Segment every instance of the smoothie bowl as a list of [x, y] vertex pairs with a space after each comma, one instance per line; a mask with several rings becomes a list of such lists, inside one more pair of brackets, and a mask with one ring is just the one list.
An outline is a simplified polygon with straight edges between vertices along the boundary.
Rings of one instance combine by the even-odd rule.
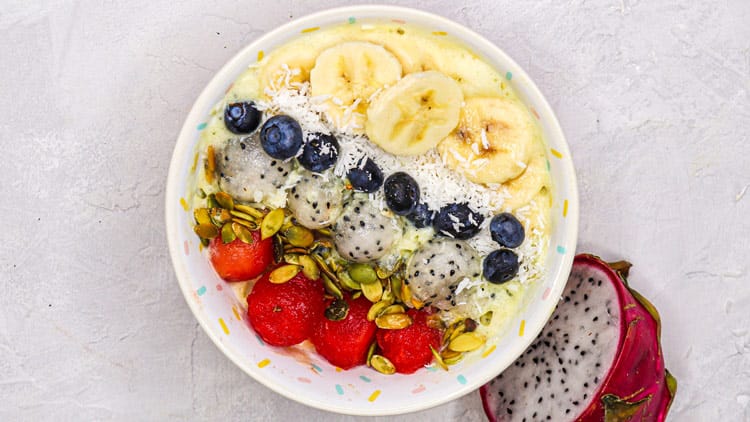
[[259, 382], [292, 399], [317, 408], [349, 414], [380, 415], [404, 413], [432, 407], [471, 392], [510, 365], [534, 339], [551, 314], [569, 273], [577, 234], [577, 194], [571, 158], [561, 130], [547, 102], [519, 66], [492, 44], [460, 25], [429, 13], [396, 7], [360, 6], [326, 11], [290, 22], [253, 42], [221, 69], [198, 98], [182, 129], [171, 162], [166, 199], [167, 232], [173, 264], [186, 300], [207, 334], [230, 359]]

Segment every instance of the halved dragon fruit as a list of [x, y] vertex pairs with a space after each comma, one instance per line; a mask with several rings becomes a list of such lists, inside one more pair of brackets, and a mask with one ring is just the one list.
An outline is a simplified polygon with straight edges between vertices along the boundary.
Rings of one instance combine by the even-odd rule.
[[630, 264], [623, 262], [608, 265], [593, 255], [578, 255], [575, 260], [562, 301], [541, 333], [521, 357], [501, 375], [482, 387], [480, 391], [485, 411], [490, 421], [640, 421], [664, 421], [676, 390], [676, 381], [665, 368], [660, 346], [660, 319], [653, 305], [626, 284], [625, 280]]

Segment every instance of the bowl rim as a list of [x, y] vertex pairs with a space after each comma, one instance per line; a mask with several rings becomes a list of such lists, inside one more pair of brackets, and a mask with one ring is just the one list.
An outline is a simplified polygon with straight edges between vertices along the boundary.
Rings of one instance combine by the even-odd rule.
[[[526, 91], [535, 99], [535, 105], [539, 112], [550, 117], [546, 125], [562, 143], [555, 146], [563, 156], [570, 157], [569, 146], [555, 114], [545, 97], [523, 68], [499, 47], [481, 35], [461, 24], [439, 15], [409, 7], [376, 4], [338, 7], [315, 12], [295, 19], [261, 35], [240, 50], [217, 71], [193, 103], [179, 133], [170, 162], [165, 197], [166, 234], [173, 268], [185, 300], [204, 331], [218, 349], [236, 365], [256, 381], [282, 396], [314, 408], [348, 415], [382, 416], [403, 414], [428, 409], [451, 401], [474, 391], [495, 377], [511, 364], [532, 343], [548, 320], [555, 308], [556, 301], [550, 299], [547, 312], [533, 312], [534, 318], [526, 318], [525, 331], [531, 335], [521, 337], [511, 349], [513, 360], [493, 358], [492, 370], [485, 371], [447, 395], [415, 401], [415, 405], [376, 409], [345, 407], [292, 394], [272, 377], [264, 376], [253, 368], [249, 360], [225, 346], [215, 330], [211, 329], [209, 319], [192, 298], [193, 292], [189, 274], [183, 261], [182, 246], [178, 244], [178, 223], [175, 212], [180, 208], [173, 199], [181, 196], [179, 183], [182, 160], [193, 152], [194, 127], [188, 123], [204, 118], [201, 105], [215, 100], [213, 92], [223, 87], [238, 65], [247, 63], [247, 57], [260, 46], [294, 28], [310, 26], [339, 17], [360, 16], [364, 18], [383, 19], [392, 18], [405, 19], [414, 18], [448, 30], [454, 39], [465, 42], [469, 40], [488, 56], [494, 56], [514, 67], [514, 77], [523, 78]], [[549, 275], [554, 282], [550, 286], [550, 298], [559, 298], [564, 288], [572, 265], [578, 230], [578, 193], [575, 170], [572, 161], [568, 159], [559, 162], [563, 172], [570, 175], [570, 180], [564, 183], [568, 189], [567, 200], [570, 208], [564, 224], [568, 227], [564, 240], [571, 252], [563, 255], [560, 265], [555, 273]]]

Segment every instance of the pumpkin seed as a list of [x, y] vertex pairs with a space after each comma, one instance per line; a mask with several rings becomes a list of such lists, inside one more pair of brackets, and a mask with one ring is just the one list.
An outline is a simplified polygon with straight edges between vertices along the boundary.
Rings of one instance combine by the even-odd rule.
[[234, 210], [238, 211], [258, 219], [262, 218], [265, 215], [261, 211], [253, 207], [247, 205], [239, 204], [235, 204], [234, 206]]
[[269, 275], [269, 281], [274, 284], [281, 284], [287, 282], [293, 278], [298, 274], [301, 269], [299, 265], [288, 264], [287, 265], [283, 265], [273, 270]]
[[408, 285], [404, 282], [401, 286], [401, 299], [403, 303], [410, 307], [412, 306], [411, 299], [412, 298], [410, 290]]
[[338, 274], [338, 273], [341, 268], [341, 266], [335, 261], [332, 260], [327, 262], [328, 265], [330, 270], [334, 273]]
[[392, 302], [383, 301], [379, 301], [379, 302], [372, 304], [367, 314], [367, 321], [374, 321], [377, 317], [381, 315], [383, 310], [390, 306]]
[[215, 194], [211, 193], [213, 194], [208, 195], [207, 200], [207, 208], [215, 208], [219, 206], [218, 203], [215, 198]]
[[292, 226], [284, 231], [284, 236], [290, 244], [299, 247], [309, 247], [314, 241], [314, 237], [313, 233], [309, 230], [303, 227], [299, 226]]
[[293, 226], [294, 226], [293, 217], [290, 215], [286, 216], [280, 230], [280, 232], [284, 232]]
[[289, 264], [300, 265], [299, 255], [293, 254], [284, 254], [283, 259], [283, 261]]
[[206, 224], [210, 224], [212, 223], [211, 219], [209, 215], [209, 210], [205, 208], [199, 208], [194, 210], [194, 216], [195, 220], [198, 225]]
[[221, 208], [213, 208], [209, 210], [209, 215], [212, 222], [217, 226], [221, 226], [233, 219], [230, 212], [225, 209]]
[[238, 238], [245, 243], [250, 244], [254, 244], [254, 239], [250, 230], [244, 226], [235, 222], [233, 222], [231, 226], [237, 238]]
[[257, 225], [257, 218], [254, 217], [249, 214], [239, 211], [236, 209], [229, 211], [230, 215], [239, 219], [240, 219], [253, 223]]
[[461, 352], [457, 352], [446, 348], [440, 354], [444, 361], [447, 359], [452, 359], [462, 354]]
[[412, 319], [407, 314], [403, 313], [396, 313], [392, 314], [385, 314], [377, 317], [375, 320], [377, 327], [384, 329], [402, 329], [407, 327], [412, 324]]
[[459, 320], [449, 325], [445, 332], [444, 331], [442, 342], [445, 344], [454, 338], [459, 334], [463, 333], [463, 320]]
[[366, 298], [371, 302], [375, 303], [381, 300], [383, 292], [382, 284], [378, 282], [377, 283], [361, 284], [361, 289]]
[[489, 311], [479, 317], [480, 323], [485, 326], [487, 326], [491, 324], [492, 319], [493, 315], [493, 311]]
[[461, 361], [464, 357], [464, 353], [460, 353], [462, 354], [458, 354], [456, 357], [448, 358], [444, 358], [443, 360], [445, 364], [450, 365], [454, 365]]
[[386, 279], [390, 277], [394, 274], [400, 269], [402, 261], [400, 257], [399, 257], [395, 264], [393, 266], [390, 270], [380, 267], [376, 267], [376, 271], [378, 278], [382, 279]]
[[320, 277], [320, 270], [317, 264], [310, 256], [306, 255], [299, 255], [298, 260], [300, 265], [302, 266], [302, 270], [305, 276], [311, 280], [318, 280]]
[[394, 301], [395, 299], [394, 295], [392, 291], [390, 282], [386, 280], [385, 284], [386, 283], [383, 289], [383, 293], [381, 299], [381, 300], [385, 300]]
[[258, 225], [256, 223], [237, 218], [232, 218], [232, 222], [239, 224], [253, 231], [258, 229]]
[[321, 277], [323, 281], [323, 284], [327, 292], [333, 296], [338, 299], [343, 300], [343, 294], [340, 289], [328, 276], [324, 274]]
[[200, 237], [206, 239], [212, 239], [219, 235], [219, 231], [217, 227], [210, 223], [208, 224], [200, 224], [195, 226], [194, 229], [195, 233]]
[[370, 365], [377, 371], [383, 374], [390, 375], [395, 373], [396, 371], [395, 367], [388, 359], [381, 355], [373, 354], [370, 360]]
[[358, 290], [353, 293], [352, 294], [352, 299], [355, 300], [362, 296], [362, 292]]
[[317, 232], [324, 236], [332, 237], [333, 233], [330, 229], [326, 228], [320, 228], [315, 230], [317, 231]]
[[316, 243], [315, 247], [320, 246], [325, 248], [332, 249], [333, 248], [333, 244], [330, 240], [326, 239], [319, 239], [314, 243]]
[[388, 270], [378, 266], [375, 270], [378, 278], [382, 279], [386, 279], [392, 274]]
[[438, 365], [439, 366], [446, 371], [450, 370], [449, 369], [447, 365], [444, 362], [440, 354], [434, 349], [432, 345], [428, 345], [433, 355], [435, 361]]
[[204, 166], [206, 182], [213, 183], [214, 179], [215, 165], [215, 150], [213, 145], [209, 145], [207, 148], [206, 157], [205, 168]]
[[415, 309], [419, 310], [420, 309], [424, 306], [424, 303], [421, 301], [417, 300], [417, 299], [412, 297], [411, 300], [411, 302]]
[[403, 305], [399, 304], [392, 304], [383, 310], [380, 314], [380, 315], [393, 314], [401, 313], [405, 313], [406, 311]]
[[449, 342], [451, 341], [460, 335], [464, 333], [466, 328], [464, 319], [459, 321], [455, 323], [454, 324], [454, 329], [450, 335], [447, 340]]
[[377, 345], [377, 341], [373, 341], [369, 346], [366, 358], [366, 364], [369, 368], [371, 365], [371, 359], [373, 355]]
[[279, 264], [283, 259], [285, 253], [282, 240], [279, 236], [274, 236], [272, 239], [272, 247], [274, 263]]
[[332, 321], [339, 321], [344, 319], [347, 317], [349, 310], [349, 306], [347, 302], [340, 299], [336, 299], [327, 307], [324, 313], [326, 318]]
[[260, 226], [261, 228], [261, 238], [265, 239], [270, 237], [277, 233], [281, 227], [284, 221], [284, 210], [280, 208], [277, 208], [267, 214], [263, 219]]
[[336, 273], [340, 283], [344, 288], [351, 290], [355, 290], [357, 291], [361, 288], [360, 284], [353, 281], [346, 270], [340, 270]]
[[349, 274], [353, 280], [361, 284], [368, 284], [375, 283], [378, 279], [376, 272], [370, 265], [361, 263], [357, 263], [351, 265], [348, 270]]
[[336, 276], [330, 269], [324, 260], [319, 256], [315, 254], [311, 254], [313, 255], [310, 255], [315, 261], [318, 265], [318, 266], [323, 273], [332, 280], [338, 283], [339, 282], [337, 277]]
[[215, 198], [220, 207], [230, 211], [234, 209], [234, 200], [230, 195], [222, 191], [220, 191], [215, 194]]
[[288, 244], [284, 244], [283, 246], [283, 250], [287, 253], [306, 254], [308, 253], [307, 249], [299, 247], [296, 247]]
[[227, 223], [222, 226], [221, 230], [221, 234], [222, 242], [225, 244], [233, 242], [237, 237], [232, 228], [232, 224], [231, 223]]
[[397, 301], [402, 301], [401, 293], [402, 289], [403, 280], [399, 277], [394, 275], [390, 278], [391, 290], [393, 292], [394, 298]]
[[485, 342], [485, 338], [474, 332], [467, 332], [457, 336], [452, 340], [450, 342], [448, 346], [451, 350], [458, 352], [467, 352], [475, 350], [482, 346]]

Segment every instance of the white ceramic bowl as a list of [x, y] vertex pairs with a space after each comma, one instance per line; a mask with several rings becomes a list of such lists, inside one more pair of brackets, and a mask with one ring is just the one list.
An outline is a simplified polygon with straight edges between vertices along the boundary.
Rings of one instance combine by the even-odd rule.
[[[439, 16], [412, 9], [388, 6], [355, 6], [328, 10], [297, 19], [260, 37], [237, 54], [218, 72], [197, 99], [185, 122], [176, 144], [171, 163], [166, 190], [166, 225], [171, 256], [180, 287], [191, 309], [205, 331], [221, 351], [253, 378], [286, 397], [317, 408], [340, 413], [364, 415], [383, 415], [407, 413], [439, 405], [471, 392], [504, 370], [525, 350], [547, 321], [566, 282], [575, 250], [578, 221], [578, 201], [575, 174], [567, 144], [554, 114], [544, 97], [522, 69], [498, 47], [465, 27]], [[223, 96], [226, 89], [248, 65], [255, 62], [259, 51], [269, 51], [300, 34], [305, 29], [345, 23], [357, 24], [372, 21], [397, 21], [442, 31], [459, 40], [498, 69], [538, 118], [546, 140], [549, 165], [554, 185], [553, 226], [544, 279], [529, 290], [522, 310], [511, 323], [511, 329], [503, 337], [490, 339], [480, 358], [457, 364], [448, 372], [432, 368], [410, 375], [381, 375], [365, 366], [341, 372], [313, 353], [294, 355], [285, 350], [267, 346], [255, 335], [231, 290], [214, 273], [205, 255], [199, 252], [199, 242], [192, 229], [192, 213], [183, 207], [195, 146], [210, 110]]]

